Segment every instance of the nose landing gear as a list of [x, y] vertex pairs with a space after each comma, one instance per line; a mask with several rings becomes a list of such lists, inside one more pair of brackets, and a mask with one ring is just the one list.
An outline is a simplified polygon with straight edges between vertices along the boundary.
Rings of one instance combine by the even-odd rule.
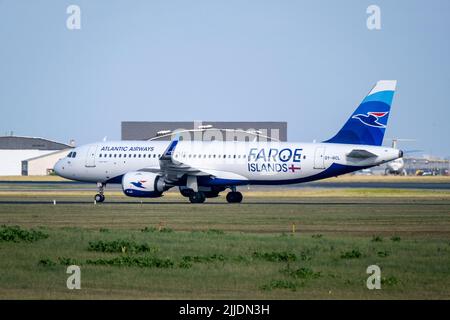
[[98, 182], [97, 185], [98, 191], [99, 193], [94, 196], [95, 201], [101, 203], [102, 201], [103, 203], [105, 199], [104, 192], [104, 187], [107, 185], [104, 183]]

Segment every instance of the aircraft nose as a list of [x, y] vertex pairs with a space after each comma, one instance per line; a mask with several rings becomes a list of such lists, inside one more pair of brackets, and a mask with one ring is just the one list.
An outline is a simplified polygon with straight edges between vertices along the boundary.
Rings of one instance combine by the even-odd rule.
[[63, 170], [64, 172], [64, 167], [62, 161], [63, 160], [58, 160], [55, 164], [53, 169], [56, 174], [60, 176], [62, 176]]

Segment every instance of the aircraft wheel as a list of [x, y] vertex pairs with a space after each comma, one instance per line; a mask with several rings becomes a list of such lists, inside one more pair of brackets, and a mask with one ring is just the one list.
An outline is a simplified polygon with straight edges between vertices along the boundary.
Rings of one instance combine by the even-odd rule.
[[193, 203], [202, 203], [204, 202], [206, 198], [203, 192], [193, 192], [189, 197], [190, 202]]
[[96, 194], [94, 198], [96, 202], [104, 202], [105, 198], [105, 196], [101, 194]]
[[242, 202], [243, 198], [243, 197], [242, 193], [234, 191], [235, 192], [229, 192], [226, 197], [227, 202], [230, 203], [238, 203]]
[[182, 196], [187, 197], [191, 197], [189, 196], [193, 193], [192, 189], [180, 189], [180, 192]]

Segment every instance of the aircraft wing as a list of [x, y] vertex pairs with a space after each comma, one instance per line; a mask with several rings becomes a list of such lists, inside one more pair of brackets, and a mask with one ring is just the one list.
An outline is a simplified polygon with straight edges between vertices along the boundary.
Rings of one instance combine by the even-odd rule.
[[247, 180], [249, 179], [243, 176], [232, 172], [219, 170], [207, 169], [198, 169], [200, 170], [213, 178], [223, 179], [232, 180]]
[[247, 180], [247, 178], [237, 174], [227, 171], [209, 169], [197, 167], [194, 167], [174, 159], [172, 156], [176, 147], [178, 140], [173, 140], [165, 151], [160, 158], [159, 161], [160, 167], [147, 167], [140, 170], [150, 172], [157, 173], [163, 176], [166, 182], [172, 183], [176, 182], [181, 179], [184, 175], [199, 176], [209, 176], [213, 178], [225, 179], [240, 180]]

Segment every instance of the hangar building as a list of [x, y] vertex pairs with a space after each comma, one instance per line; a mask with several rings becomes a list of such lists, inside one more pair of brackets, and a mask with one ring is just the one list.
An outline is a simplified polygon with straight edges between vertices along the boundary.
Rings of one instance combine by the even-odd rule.
[[71, 146], [61, 143], [41, 138], [16, 136], [0, 136], [0, 176], [5, 176], [22, 175], [23, 173], [37, 175], [44, 175], [49, 173], [47, 169], [51, 169], [58, 159], [64, 156], [67, 151]]
[[[182, 139], [201, 140], [219, 140], [252, 141], [255, 137], [247, 133], [258, 131], [261, 136], [257, 138], [260, 141], [267, 141], [271, 139], [282, 141], [287, 141], [287, 122], [227, 122], [205, 121], [175, 122], [162, 122], [140, 121], [127, 121], [121, 123], [121, 136], [122, 140], [147, 140], [156, 137], [159, 132], [170, 131], [174, 132], [184, 130], [188, 130], [197, 129], [202, 126], [209, 126], [216, 129], [241, 129], [228, 135], [218, 130], [209, 130], [203, 134], [187, 133], [188, 137], [181, 135]], [[160, 138], [163, 140], [171, 140], [171, 135]], [[265, 135], [268, 139], [264, 138]]]
[[48, 175], [53, 173], [53, 168], [57, 161], [64, 157], [69, 153], [68, 149], [63, 149], [56, 151], [52, 152], [42, 155], [24, 160], [22, 161], [21, 174], [24, 176], [35, 176]]

